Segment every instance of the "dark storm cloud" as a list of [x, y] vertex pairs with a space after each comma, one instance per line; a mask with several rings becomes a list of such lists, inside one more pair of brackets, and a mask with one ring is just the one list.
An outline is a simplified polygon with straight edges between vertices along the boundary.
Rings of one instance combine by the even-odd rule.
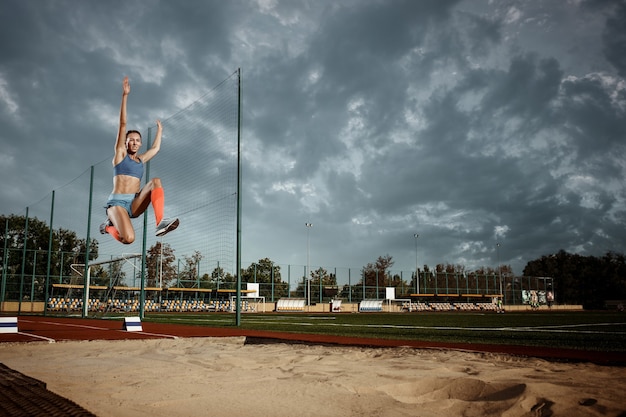
[[607, 19], [606, 26], [602, 35], [602, 39], [604, 43], [604, 52], [608, 61], [614, 66], [622, 78], [626, 77], [626, 2], [622, 1], [614, 3], [609, 2], [610, 5], [615, 7], [615, 13]]
[[[174, 146], [177, 132], [168, 129], [167, 120], [241, 67], [243, 71], [244, 264], [266, 256], [279, 263], [304, 263], [305, 222], [315, 223], [310, 231], [313, 263], [358, 268], [384, 254], [393, 255], [398, 268], [413, 269], [415, 261], [415, 233], [419, 233], [420, 263], [461, 262], [472, 268], [496, 263], [495, 243], [501, 243], [500, 258], [520, 273], [527, 260], [563, 249], [585, 254], [623, 251], [626, 195], [624, 187], [626, 92], [624, 77], [625, 3], [600, 1], [583, 3], [426, 1], [182, 1], [108, 1], [104, 2], [9, 0], [0, 7], [0, 176], [0, 209], [4, 213], [18, 212], [99, 162], [111, 157], [117, 125], [122, 76], [130, 76], [129, 124], [145, 133], [158, 117], [165, 120], [164, 146]], [[211, 168], [192, 160], [188, 167], [196, 172]], [[176, 189], [185, 187], [183, 181], [167, 185]]]
[[593, 78], [567, 81], [563, 83], [563, 116], [565, 123], [572, 127], [569, 132], [579, 149], [579, 155], [582, 160], [588, 159], [592, 154], [604, 153], [608, 151], [613, 151], [615, 147], [623, 149], [625, 144], [624, 140], [626, 133], [625, 116], [623, 110], [617, 106], [612, 95], [613, 91], [607, 89], [600, 78]]

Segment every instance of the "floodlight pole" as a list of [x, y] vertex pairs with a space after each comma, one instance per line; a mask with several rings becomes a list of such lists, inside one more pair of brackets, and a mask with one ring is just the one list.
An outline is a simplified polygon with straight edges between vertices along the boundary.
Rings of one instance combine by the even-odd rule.
[[311, 300], [311, 290], [309, 273], [310, 269], [310, 260], [309, 256], [310, 248], [310, 241], [309, 237], [310, 233], [310, 230], [313, 225], [312, 224], [307, 222], [305, 225], [307, 229], [307, 266], [306, 271], [305, 278], [307, 281], [307, 305], [309, 306], [309, 310], [310, 310]]
[[[94, 168], [93, 164], [90, 169], [90, 181], [89, 202], [88, 209], [87, 232], [86, 239], [85, 262], [85, 267], [88, 271], [90, 260], [90, 244], [91, 218], [93, 199]], [[90, 277], [88, 273], [85, 277], [83, 296], [82, 318], [86, 318], [88, 315], [88, 300], [89, 293]]]
[[503, 292], [501, 271], [500, 262], [500, 258], [499, 253], [500, 243], [498, 242], [496, 243], [497, 255], [497, 266], [498, 270], [499, 282], [500, 294], [503, 299]]
[[241, 68], [238, 68], [237, 73], [237, 158], [237, 204], [236, 237], [236, 258], [235, 262], [236, 276], [236, 304], [235, 308], [236, 316], [235, 322], [237, 327], [241, 326], [241, 207], [242, 203], [241, 192], [242, 171], [241, 166], [241, 143], [242, 139], [241, 134], [241, 81], [242, 77]]
[[[7, 271], [8, 255], [7, 246], [8, 242], [9, 226], [9, 218], [5, 216], [5, 231], [3, 248], [2, 271], [2, 278], [0, 290], [0, 306], [4, 306], [5, 297], [6, 289]], [[0, 311], [4, 311], [1, 307]], [[53, 195], [54, 197], [54, 190]]]
[[[148, 212], [146, 211], [143, 215], [142, 252], [141, 260], [140, 283], [140, 293], [139, 314], [140, 320], [143, 320], [145, 316], [145, 304], [146, 270], [147, 266], [146, 264], [147, 242], [148, 218]], [[145, 170], [145, 180], [144, 184], [147, 184], [150, 179], [150, 173], [151, 163], [147, 162]], [[149, 126], [147, 137], [147, 145], [149, 149], [152, 141], [151, 133], [153, 128]]]
[[415, 242], [415, 269], [416, 289], [416, 293], [419, 294], [419, 276], [418, 261], [417, 244], [417, 240], [419, 236], [420, 235], [416, 233], [414, 234]]
[[[48, 255], [46, 272], [45, 285], [45, 294], [44, 298], [47, 302], [49, 295], [49, 288], [51, 265], [51, 258], [52, 248], [54, 233], [53, 229], [54, 211], [55, 194], [55, 190], [52, 191], [51, 201], [50, 220], [49, 227], [50, 231], [49, 236]], [[44, 308], [44, 316], [48, 315], [47, 314], [47, 308]], [[4, 296], [0, 297], [0, 301], [4, 301]], [[5, 243], [6, 245], [6, 238]], [[5, 250], [6, 253], [6, 247]]]
[[160, 250], [159, 271], [159, 287], [161, 290], [159, 293], [159, 303], [163, 302], [162, 301], [163, 278], [163, 239], [161, 236], [160, 243]]

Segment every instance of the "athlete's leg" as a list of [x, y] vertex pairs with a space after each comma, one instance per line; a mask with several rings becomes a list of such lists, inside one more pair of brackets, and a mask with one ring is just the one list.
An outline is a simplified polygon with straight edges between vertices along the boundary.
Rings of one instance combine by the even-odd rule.
[[135, 232], [127, 210], [123, 207], [119, 206], [112, 206], [107, 209], [107, 215], [112, 224], [105, 226], [106, 232], [110, 234], [117, 240], [125, 244], [133, 243], [135, 239]]
[[143, 187], [132, 202], [132, 213], [133, 217], [137, 217], [145, 212], [150, 203], [152, 203], [155, 215], [156, 225], [160, 222], [163, 216], [164, 206], [164, 194], [160, 178], [153, 178]]
[[148, 182], [132, 202], [132, 209], [133, 217], [136, 217], [142, 214], [147, 208], [150, 203], [152, 204], [155, 216], [155, 222], [157, 227], [156, 236], [161, 236], [177, 228], [179, 224], [179, 219], [163, 219], [164, 209], [164, 192], [160, 178], [154, 178]]

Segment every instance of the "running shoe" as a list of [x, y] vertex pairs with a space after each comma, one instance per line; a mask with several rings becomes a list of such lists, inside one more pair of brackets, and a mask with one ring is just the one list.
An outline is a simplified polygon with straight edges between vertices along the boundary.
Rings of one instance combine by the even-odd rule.
[[101, 234], [107, 234], [106, 228], [113, 225], [109, 218], [105, 222], [100, 225], [99, 229]]
[[165, 219], [165, 218], [161, 220], [161, 222], [157, 225], [156, 232], [156, 236], [162, 236], [176, 229], [179, 225], [179, 220], [178, 218], [170, 219]]

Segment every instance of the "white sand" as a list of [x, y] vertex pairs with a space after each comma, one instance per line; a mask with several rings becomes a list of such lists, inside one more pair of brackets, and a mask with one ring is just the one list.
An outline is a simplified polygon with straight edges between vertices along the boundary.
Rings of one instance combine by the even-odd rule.
[[187, 338], [173, 340], [108, 341], [13, 344], [0, 344], [0, 361], [9, 367], [46, 383], [49, 390], [70, 399], [99, 416], [261, 416], [317, 416], [481, 416], [617, 416], [626, 411], [626, 368], [579, 364], [554, 363], [537, 359], [453, 351], [312, 346], [283, 344], [245, 345], [243, 338]]

